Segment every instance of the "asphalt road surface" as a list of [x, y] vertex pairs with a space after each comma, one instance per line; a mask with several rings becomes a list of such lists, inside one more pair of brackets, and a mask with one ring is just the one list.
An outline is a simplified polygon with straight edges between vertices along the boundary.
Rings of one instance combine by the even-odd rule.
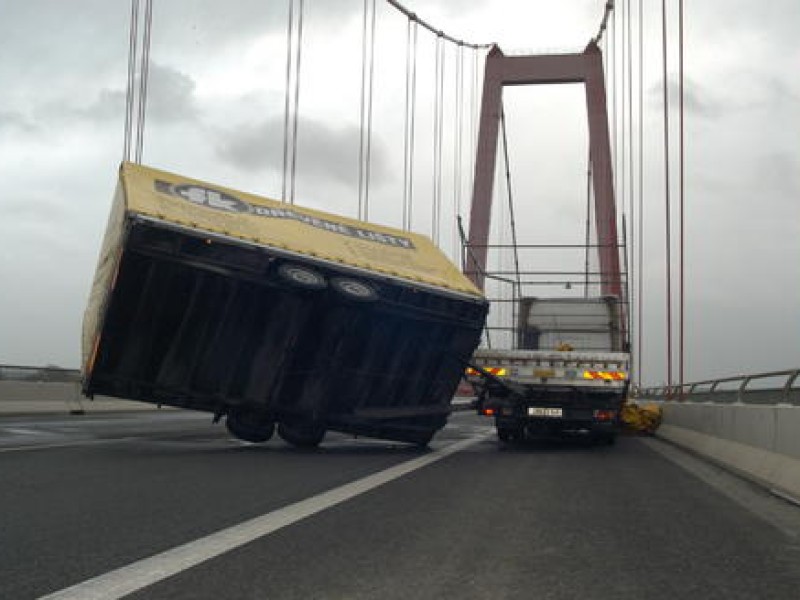
[[613, 448], [576, 443], [499, 447], [488, 421], [466, 413], [454, 415], [427, 452], [399, 444], [330, 434], [318, 451], [298, 451], [276, 439], [260, 446], [237, 442], [203, 413], [166, 412], [62, 417], [17, 417], [0, 419], [0, 598], [16, 600], [50, 595], [54, 598], [307, 599], [517, 598], [534, 599], [800, 599], [800, 508], [658, 440], [624, 437]]

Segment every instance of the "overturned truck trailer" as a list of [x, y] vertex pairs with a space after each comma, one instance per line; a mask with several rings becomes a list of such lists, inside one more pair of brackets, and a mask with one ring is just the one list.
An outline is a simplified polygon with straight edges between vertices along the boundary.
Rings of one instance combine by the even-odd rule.
[[230, 432], [247, 441], [267, 441], [276, 427], [283, 438], [296, 445], [317, 445], [326, 430], [424, 444], [446, 423], [452, 397], [464, 367], [478, 343], [488, 308], [484, 297], [426, 237], [282, 203], [124, 162], [83, 326], [83, 391], [87, 396], [104, 395], [210, 412], [225, 419]]

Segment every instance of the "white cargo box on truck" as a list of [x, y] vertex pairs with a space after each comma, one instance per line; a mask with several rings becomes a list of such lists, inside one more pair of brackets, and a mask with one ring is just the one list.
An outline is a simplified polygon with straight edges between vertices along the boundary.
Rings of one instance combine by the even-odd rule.
[[556, 350], [567, 345], [574, 350], [593, 351], [619, 351], [623, 349], [623, 345], [620, 327], [620, 313], [617, 300], [612, 297], [580, 298], [522, 298], [519, 307], [518, 347], [535, 350]]

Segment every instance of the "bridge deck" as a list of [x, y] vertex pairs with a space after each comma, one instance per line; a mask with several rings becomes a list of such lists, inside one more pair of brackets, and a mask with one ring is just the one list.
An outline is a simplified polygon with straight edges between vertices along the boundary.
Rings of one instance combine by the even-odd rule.
[[[205, 598], [321, 597], [350, 598], [722, 598], [793, 597], [800, 584], [800, 510], [658, 441], [623, 437], [615, 448], [560, 444], [500, 450], [481, 419], [460, 413], [434, 442], [434, 452], [423, 454], [402, 445], [332, 435], [319, 452], [299, 452], [276, 440], [258, 447], [229, 440], [223, 429], [192, 413], [5, 418], [0, 426], [0, 506], [4, 515], [0, 551], [0, 597], [31, 598], [70, 586], [288, 506], [297, 511], [298, 502], [410, 461], [430, 457], [433, 463], [344, 502], [140, 590], [134, 597]], [[470, 446], [436, 462], [437, 454], [456, 443], [477, 437]]]

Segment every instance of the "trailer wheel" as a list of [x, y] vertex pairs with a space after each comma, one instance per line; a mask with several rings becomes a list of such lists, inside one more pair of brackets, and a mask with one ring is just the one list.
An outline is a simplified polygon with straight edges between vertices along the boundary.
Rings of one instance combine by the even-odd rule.
[[326, 288], [326, 281], [324, 276], [318, 272], [307, 267], [291, 263], [282, 263], [277, 270], [278, 276], [287, 282], [297, 287], [310, 290], [319, 290]]
[[275, 428], [275, 422], [256, 413], [235, 411], [228, 414], [225, 424], [229, 432], [235, 437], [244, 441], [255, 443], [262, 443], [268, 441], [273, 436]]
[[421, 434], [418, 436], [416, 436], [413, 442], [418, 448], [423, 449], [427, 448], [430, 443], [438, 430], [431, 430]]
[[367, 283], [353, 279], [337, 277], [331, 280], [331, 287], [341, 295], [351, 300], [359, 302], [373, 302], [378, 300], [378, 294], [374, 288]]
[[279, 436], [288, 443], [294, 446], [302, 448], [312, 448], [318, 446], [324, 438], [326, 430], [323, 426], [312, 424], [279, 423], [277, 428]]

